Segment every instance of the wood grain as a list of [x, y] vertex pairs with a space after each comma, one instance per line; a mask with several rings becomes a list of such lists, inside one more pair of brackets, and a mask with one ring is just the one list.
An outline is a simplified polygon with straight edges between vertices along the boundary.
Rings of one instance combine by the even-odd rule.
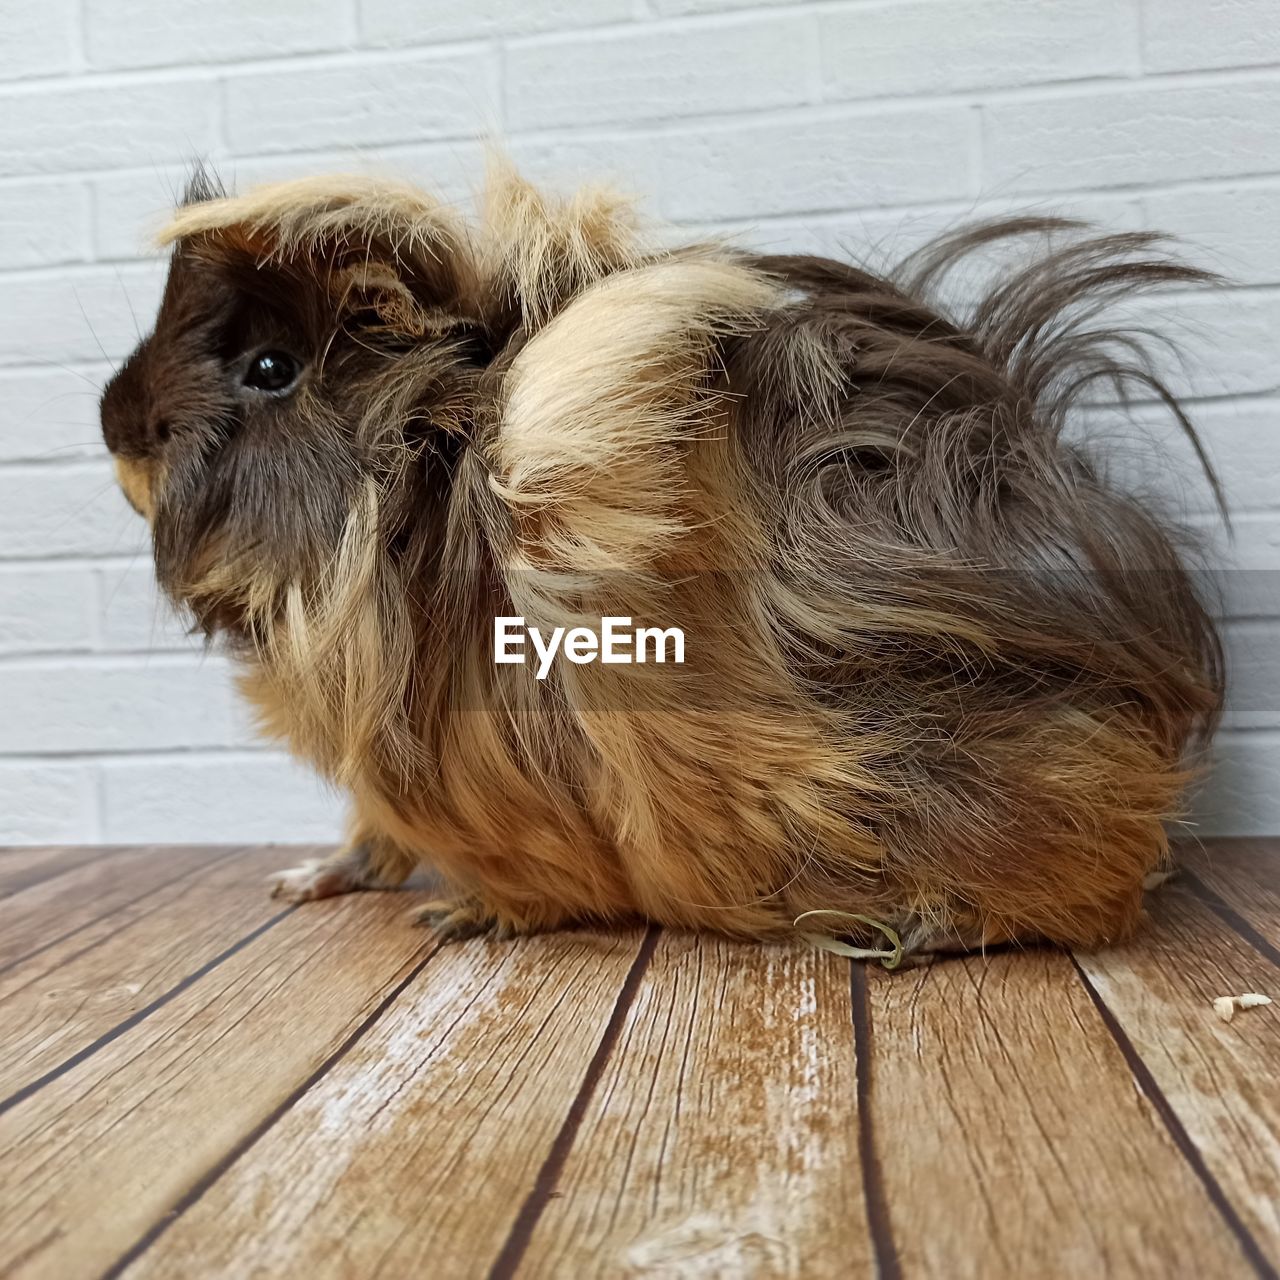
[[1242, 1252], [1153, 1108], [1136, 1089], [1125, 1062], [1064, 953], [1046, 949], [942, 960], [902, 975], [867, 970], [872, 1038], [870, 1105], [894, 1244], [904, 1276], [968, 1277], [1194, 1275], [1229, 1277], [1251, 1275]]
[[838, 1265], [840, 1275], [870, 1275], [872, 1255], [863, 1202], [855, 1095], [855, 1062], [848, 962], [807, 948], [755, 947], [708, 937], [664, 934], [611, 1058], [519, 1266], [520, 1277], [683, 1275], [814, 1277]]
[[5, 898], [22, 891], [42, 881], [63, 874], [89, 862], [109, 857], [114, 853], [124, 851], [122, 847], [72, 846], [42, 847], [0, 849], [0, 898]]
[[403, 895], [362, 895], [309, 905], [245, 946], [173, 1000], [0, 1117], [0, 1237], [12, 1262], [7, 1275], [56, 1279], [102, 1273], [181, 1202], [183, 1197], [319, 1068], [427, 953], [428, 939], [405, 922]]
[[89, 860], [62, 874], [40, 881], [0, 901], [0, 972], [108, 917], [115, 911], [206, 867], [211, 857], [231, 852], [229, 848], [194, 846], [163, 848], [139, 846], [122, 849], [102, 858]]
[[601, 935], [582, 932], [511, 942], [477, 941], [445, 948], [375, 1027], [125, 1273], [129, 1278], [189, 1275], [347, 1277], [484, 1276], [497, 1257], [572, 1106], [642, 945], [640, 933]]
[[205, 861], [187, 874], [129, 902], [0, 975], [0, 1041], [6, 1048], [0, 1059], [0, 1107], [6, 1098], [77, 1054], [192, 976], [240, 939], [281, 914], [282, 904], [270, 897], [260, 850], [210, 850]]
[[1280, 1005], [1215, 1018], [1211, 998], [1255, 989], [1280, 999], [1280, 845], [1230, 841], [1191, 861], [1190, 874], [1152, 898], [1152, 926], [1130, 944], [1091, 956], [1034, 950], [949, 959], [896, 975], [817, 953], [650, 931], [573, 932], [530, 939], [438, 946], [406, 921], [415, 893], [368, 894], [286, 910], [266, 897], [264, 877], [300, 850], [116, 849], [99, 858], [57, 848], [0, 854], [0, 1277], [344, 1277], [859, 1277], [1276, 1276], [1280, 1259]]
[[[1276, 1086], [1280, 1049], [1280, 969], [1224, 927], [1221, 919], [1183, 887], [1171, 885], [1153, 899], [1151, 928], [1132, 944], [1078, 959], [1083, 970], [1128, 1037], [1231, 1206], [1275, 1266], [1280, 1266], [1280, 1091]], [[1272, 996], [1278, 1004], [1238, 1013], [1231, 1023], [1224, 1023], [1212, 1012], [1213, 997], [1256, 990]]]
[[1264, 950], [1274, 962], [1280, 950], [1280, 849], [1275, 841], [1233, 839], [1214, 842], [1206, 849], [1187, 852], [1182, 861], [1189, 887], [1220, 911], [1229, 927], [1241, 928], [1239, 921], [1245, 921], [1244, 932], [1254, 934], [1250, 941]]

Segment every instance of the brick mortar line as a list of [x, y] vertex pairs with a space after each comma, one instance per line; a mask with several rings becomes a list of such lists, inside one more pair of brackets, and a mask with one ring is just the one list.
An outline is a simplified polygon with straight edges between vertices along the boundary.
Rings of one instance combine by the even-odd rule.
[[[587, 48], [657, 35], [677, 37], [693, 32], [756, 27], [768, 30], [781, 20], [801, 17], [818, 21], [870, 9], [892, 10], [886, 0], [817, 0], [802, 6], [782, 4], [648, 18], [625, 17], [608, 22], [507, 34], [495, 29], [394, 44], [377, 43], [362, 36], [354, 47], [348, 39], [330, 46], [256, 55], [249, 49], [237, 55], [205, 61], [174, 60], [150, 65], [96, 65], [90, 61], [69, 70], [0, 77], [0, 94], [53, 92], [68, 84], [102, 85], [156, 83], [198, 74], [213, 78], [222, 75], [267, 75], [280, 71], [303, 71], [455, 56], [483, 49], [488, 41], [499, 36], [512, 48]], [[1182, 82], [1193, 77], [1263, 75], [1280, 65], [1278, 60], [1212, 66], [1160, 69], [1143, 64], [1136, 76], [1133, 66], [1106, 75], [1119, 84]], [[1040, 84], [1070, 84], [1078, 80], [1097, 79], [1086, 74]], [[998, 86], [1009, 91], [1026, 90], [1036, 85]], [[945, 13], [945, 6], [937, 5], [939, 14]]]
[[[738, 108], [615, 121], [607, 127], [624, 130], [653, 123], [672, 125], [689, 124], [705, 126], [742, 119], [757, 127], [772, 117], [781, 118], [802, 111], [862, 117], [959, 106], [1069, 101], [1090, 97], [1135, 96], [1181, 88], [1193, 90], [1226, 86], [1280, 86], [1280, 61], [1256, 66], [1217, 68], [1146, 74], [1135, 79], [1120, 71], [1019, 85], [978, 85], [971, 88], [932, 92], [926, 88], [890, 91], [866, 97], [836, 97], [817, 105], [751, 107], [749, 95]], [[397, 49], [391, 57], [374, 56], [374, 51], [339, 55], [342, 60], [311, 68], [299, 66], [300, 57], [282, 59], [279, 68], [268, 64], [194, 64], [151, 72], [107, 73], [71, 76], [49, 85], [26, 81], [0, 83], [0, 100], [68, 95], [85, 90], [174, 85], [180, 88], [213, 85], [258, 74], [266, 79], [279, 73], [352, 69], [397, 61], [408, 64], [431, 61], [432, 47]], [[536, 140], [545, 137], [578, 136], [584, 129], [575, 123], [513, 133], [512, 139]], [[438, 134], [412, 141], [390, 142], [384, 145], [417, 145], [421, 142], [457, 141], [476, 136], [472, 132]], [[48, 171], [35, 170], [29, 175], [0, 173], [0, 177], [47, 176]], [[490, 52], [484, 39], [469, 42], [480, 53]], [[278, 154], [292, 157], [292, 150]]]
[[[1272, 170], [1111, 186], [1068, 186], [1032, 192], [1017, 191], [1005, 194], [993, 190], [980, 196], [980, 202], [1013, 205], [1076, 197], [1136, 200], [1213, 192], [1222, 189], [1249, 191], [1264, 190], [1280, 185], [1280, 167]], [[456, 150], [458, 140], [431, 139], [414, 142], [396, 142], [367, 147], [340, 144], [281, 153], [243, 153], [215, 158], [215, 165], [261, 165], [293, 159], [314, 160], [318, 166], [338, 166], [363, 161], [380, 167], [414, 160], [416, 152], [431, 148]], [[803, 209], [781, 212], [764, 212], [727, 217], [658, 219], [672, 226], [703, 226], [757, 220], [764, 222], [799, 218], [832, 219], [859, 215], [904, 213], [910, 215], [961, 210], [974, 206], [974, 198], [969, 195], [934, 201], [905, 201], [865, 205], [850, 205], [837, 209]], [[55, 184], [72, 180], [93, 183], [130, 178], [181, 178], [187, 168], [185, 161], [173, 160], [150, 166], [76, 167], [60, 171], [0, 175], [0, 192], [10, 186]], [[95, 258], [85, 265], [146, 265], [157, 258], [109, 257]], [[604, 145], [623, 137], [644, 137], [639, 131], [622, 135], [589, 134]], [[503, 141], [527, 141], [536, 135], [511, 133]], [[466, 140], [481, 149], [484, 140], [478, 133]], [[446, 204], [467, 205], [468, 199], [446, 199]], [[87, 365], [95, 362], [85, 359], [69, 363]], [[164, 207], [157, 207], [156, 216], [163, 216]], [[659, 122], [638, 122], [650, 127]]]

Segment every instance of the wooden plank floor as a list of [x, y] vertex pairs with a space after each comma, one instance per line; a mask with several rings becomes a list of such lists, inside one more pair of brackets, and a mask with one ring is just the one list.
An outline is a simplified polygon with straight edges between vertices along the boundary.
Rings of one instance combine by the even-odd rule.
[[[1151, 899], [1151, 927], [1135, 943], [1098, 954], [1007, 950], [890, 973], [803, 948], [753, 947], [660, 930], [581, 931], [528, 940], [440, 945], [406, 922], [412, 893], [371, 894], [283, 909], [266, 895], [265, 876], [299, 851], [246, 848], [41, 849], [0, 852], [0, 1270], [5, 1277], [521, 1277], [1276, 1277], [1280, 1252], [1280, 841], [1234, 841], [1184, 851], [1184, 874]], [[1279, 1002], [1218, 1020], [1211, 999], [1251, 990]]]

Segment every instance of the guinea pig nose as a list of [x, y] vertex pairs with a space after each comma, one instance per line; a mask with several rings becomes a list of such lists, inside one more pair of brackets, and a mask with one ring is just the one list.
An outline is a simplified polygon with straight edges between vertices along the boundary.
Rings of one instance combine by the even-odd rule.
[[[149, 409], [146, 382], [148, 341], [143, 341], [105, 385], [100, 400], [99, 409], [104, 441], [111, 452], [135, 455], [145, 453], [151, 440], [161, 440], [165, 437], [148, 421], [153, 415]], [[153, 420], [158, 424], [158, 414]]]

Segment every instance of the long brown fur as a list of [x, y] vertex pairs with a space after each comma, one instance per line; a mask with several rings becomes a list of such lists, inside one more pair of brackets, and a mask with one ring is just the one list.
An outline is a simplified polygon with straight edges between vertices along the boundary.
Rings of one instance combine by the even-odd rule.
[[[457, 891], [443, 910], [448, 927], [524, 931], [638, 916], [754, 937], [784, 936], [805, 910], [852, 911], [898, 928], [910, 949], [1040, 938], [1089, 945], [1125, 936], [1138, 922], [1143, 878], [1166, 857], [1166, 824], [1179, 814], [1191, 746], [1212, 727], [1222, 695], [1218, 639], [1184, 569], [1180, 535], [1107, 481], [1102, 460], [1066, 434], [1072, 406], [1096, 383], [1145, 388], [1170, 404], [1139, 335], [1098, 326], [1101, 307], [1140, 288], [1200, 280], [1145, 234], [1090, 237], [1069, 224], [1030, 218], [977, 226], [929, 246], [889, 279], [819, 257], [758, 257], [721, 247], [648, 248], [625, 204], [603, 191], [557, 202], [500, 169], [474, 225], [414, 189], [356, 179], [312, 179], [227, 198], [200, 180], [168, 228], [173, 268], [156, 327], [103, 395], [103, 427], [131, 499], [152, 523], [158, 579], [206, 632], [228, 638], [265, 728], [351, 794], [351, 853], [281, 880], [299, 898], [399, 880], [421, 862], [437, 868]], [[685, 630], [685, 666], [556, 665], [542, 683], [531, 666], [494, 665], [493, 618], [519, 614], [538, 627], [596, 625], [605, 613]], [[1022, 239], [1041, 250], [960, 317], [933, 301], [940, 280], [975, 250]], [[289, 398], [261, 403], [238, 386], [236, 360], [267, 345], [293, 351], [306, 369]]]

